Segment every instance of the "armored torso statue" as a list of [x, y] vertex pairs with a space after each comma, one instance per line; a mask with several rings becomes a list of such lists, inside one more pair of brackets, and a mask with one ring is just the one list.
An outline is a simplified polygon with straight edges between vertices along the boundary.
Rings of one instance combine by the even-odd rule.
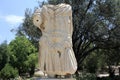
[[39, 68], [44, 72], [48, 74], [59, 75], [73, 74], [75, 73], [77, 68], [77, 64], [76, 60], [72, 47], [72, 34], [73, 30], [72, 19], [72, 10], [70, 5], [66, 4], [59, 4], [57, 5], [43, 5], [43, 7], [39, 9], [36, 10], [33, 17], [33, 21], [36, 26], [42, 31], [42, 35], [39, 41], [40, 46], [39, 49]]

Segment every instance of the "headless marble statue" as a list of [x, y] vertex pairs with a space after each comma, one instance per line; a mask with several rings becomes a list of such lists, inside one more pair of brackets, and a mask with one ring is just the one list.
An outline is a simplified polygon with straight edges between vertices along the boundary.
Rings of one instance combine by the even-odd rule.
[[40, 46], [39, 58], [39, 65], [40, 70], [48, 74], [57, 75], [61, 75], [74, 74], [76, 72], [77, 68], [77, 64], [76, 60], [72, 47], [72, 34], [73, 30], [72, 19], [72, 10], [70, 5], [66, 4], [59, 4], [57, 5], [45, 5], [41, 8], [36, 10], [33, 17], [33, 21], [36, 26], [42, 31], [42, 35], [39, 42]]

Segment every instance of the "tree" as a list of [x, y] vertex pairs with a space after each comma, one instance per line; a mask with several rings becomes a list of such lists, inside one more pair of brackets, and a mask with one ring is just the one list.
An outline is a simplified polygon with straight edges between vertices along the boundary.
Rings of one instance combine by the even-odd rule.
[[[35, 67], [35, 65], [36, 61], [35, 63], [36, 57], [36, 49], [28, 39], [24, 36], [19, 36], [14, 39], [16, 40], [12, 40], [9, 45], [10, 49], [12, 55], [10, 57], [10, 61], [9, 62], [13, 67], [18, 69], [19, 75], [22, 75], [24, 73], [29, 73], [31, 70], [30, 69], [34, 70], [33, 71], [33, 73], [31, 74], [30, 72], [30, 76], [31, 75], [33, 75]], [[30, 58], [31, 60], [32, 61], [29, 60]], [[32, 56], [33, 55], [35, 56]]]
[[7, 42], [6, 41], [1, 44], [0, 45], [0, 72], [2, 70], [8, 61], [9, 59], [9, 54]]
[[[120, 41], [119, 43], [120, 37], [120, 12], [119, 14], [120, 1], [118, 0], [48, 0], [48, 3], [55, 4], [62, 3], [66, 3], [71, 5], [72, 6], [73, 16], [73, 29], [74, 27], [73, 35], [72, 40], [73, 38], [73, 47], [78, 64], [78, 70], [80, 70], [80, 65], [87, 56], [95, 50], [100, 49], [107, 49], [105, 50], [114, 49], [120, 47]], [[34, 34], [34, 36], [32, 36], [29, 34], [28, 33], [32, 31], [30, 30], [35, 31], [29, 27], [28, 27], [25, 29], [22, 30], [27, 34], [28, 34], [27, 36], [35, 38], [41, 37], [39, 36], [35, 36], [37, 34]], [[24, 22], [24, 26], [23, 24], [22, 27], [26, 27], [25, 24], [26, 26], [29, 22], [26, 23], [28, 16], [24, 16], [26, 17]], [[30, 22], [31, 25], [34, 25], [32, 24], [34, 23]], [[30, 31], [26, 31], [26, 29], [28, 30]], [[30, 15], [32, 14], [27, 14]], [[32, 20], [32, 15], [31, 18]]]
[[33, 23], [32, 17], [33, 15], [32, 11], [30, 9], [26, 9], [25, 14], [25, 18], [23, 22], [18, 28], [17, 35], [19, 36], [20, 35], [24, 35], [28, 37], [28, 38], [37, 49], [38, 47], [38, 42], [41, 35], [41, 33], [40, 29], [37, 28]]
[[13, 68], [9, 63], [7, 63], [4, 68], [0, 71], [0, 78], [5, 79], [3, 80], [8, 79], [14, 78], [18, 76], [18, 70]]
[[38, 55], [37, 54], [30, 54], [28, 57], [27, 61], [25, 61], [25, 63], [28, 67], [30, 76], [33, 76], [35, 67], [36, 63], [37, 65], [38, 59], [37, 60], [38, 56], [37, 58]]
[[[119, 66], [120, 62], [120, 48], [118, 48], [114, 49], [104, 50], [102, 51], [105, 56], [105, 61], [108, 67], [108, 69], [109, 71], [108, 70], [110, 78], [113, 80], [115, 76], [115, 70], [114, 66]], [[120, 71], [119, 70], [119, 72], [120, 72]]]
[[98, 59], [99, 61], [98, 56], [95, 52], [92, 52], [92, 54], [88, 56], [87, 57], [83, 62], [83, 64], [84, 68], [88, 71], [86, 72], [92, 73], [96, 73], [96, 72], [98, 68]]

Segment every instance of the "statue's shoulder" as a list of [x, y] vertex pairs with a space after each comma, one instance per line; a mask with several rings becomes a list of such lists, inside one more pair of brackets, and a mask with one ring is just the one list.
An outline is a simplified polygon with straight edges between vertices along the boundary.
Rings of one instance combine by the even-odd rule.
[[49, 4], [43, 5], [42, 8], [53, 7], [71, 7], [71, 5], [63, 3], [62, 3], [55, 5]]
[[62, 3], [59, 5], [67, 7], [71, 7], [71, 5], [70, 4]]
[[73, 10], [72, 9], [71, 5], [63, 3], [59, 6], [62, 8], [66, 10], [66, 12]]
[[42, 8], [42, 12], [44, 12], [44, 14], [48, 12], [49, 10], [49, 13], [53, 13], [54, 11], [62, 13], [66, 13], [67, 11], [67, 13], [71, 11], [72, 9], [71, 10], [71, 5], [63, 3], [55, 5], [49, 4], [43, 5]]

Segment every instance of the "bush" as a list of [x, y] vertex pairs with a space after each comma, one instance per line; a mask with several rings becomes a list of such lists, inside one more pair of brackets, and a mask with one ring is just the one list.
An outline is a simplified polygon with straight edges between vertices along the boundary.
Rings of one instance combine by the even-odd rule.
[[96, 78], [97, 78], [95, 74], [87, 73], [80, 73], [79, 75], [75, 77], [76, 79], [77, 80], [96, 80]]
[[7, 63], [4, 68], [0, 71], [0, 78], [5, 79], [16, 78], [14, 77], [18, 76], [18, 70], [13, 68], [10, 64]]

